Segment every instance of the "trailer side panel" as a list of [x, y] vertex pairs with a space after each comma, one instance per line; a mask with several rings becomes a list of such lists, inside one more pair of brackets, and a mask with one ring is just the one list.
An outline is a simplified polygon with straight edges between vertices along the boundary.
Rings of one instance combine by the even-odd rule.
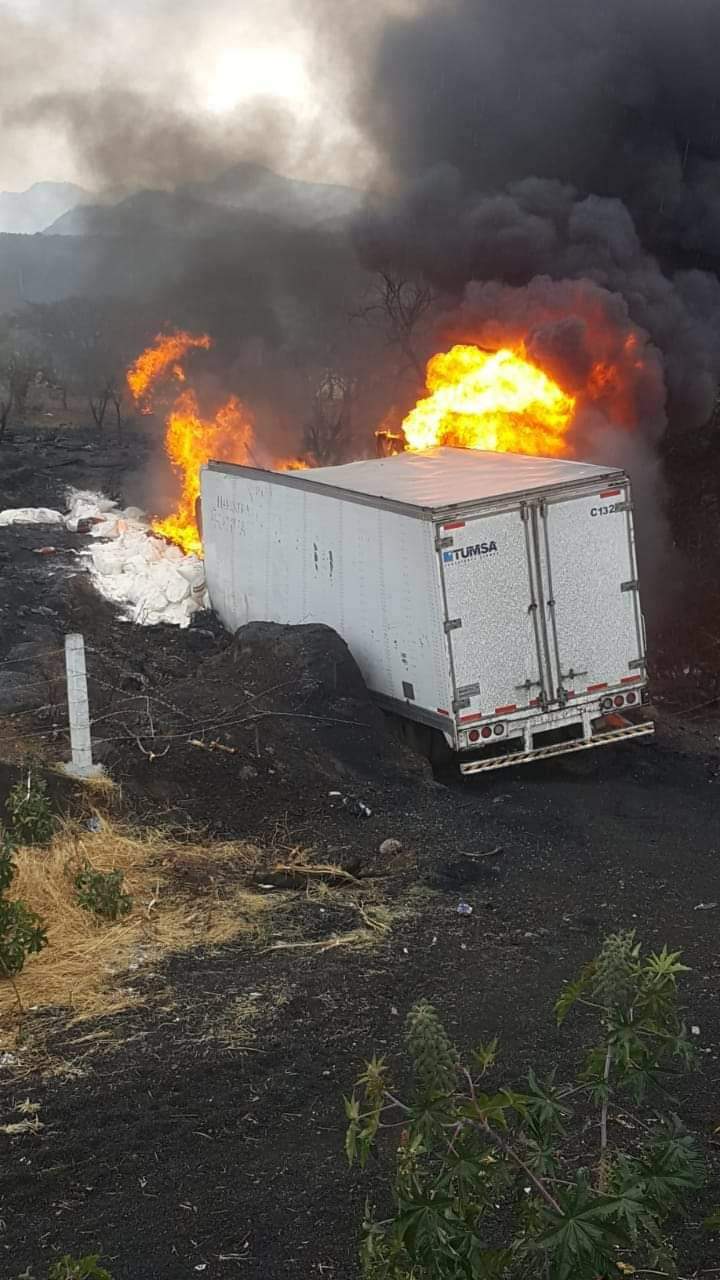
[[209, 468], [202, 472], [202, 501], [207, 580], [211, 601], [225, 625], [232, 630], [251, 621], [272, 621], [289, 624], [320, 622], [333, 627], [347, 642], [370, 689], [396, 705], [437, 715], [451, 712], [452, 690], [439, 570], [432, 523], [377, 506], [349, 502], [321, 491]]

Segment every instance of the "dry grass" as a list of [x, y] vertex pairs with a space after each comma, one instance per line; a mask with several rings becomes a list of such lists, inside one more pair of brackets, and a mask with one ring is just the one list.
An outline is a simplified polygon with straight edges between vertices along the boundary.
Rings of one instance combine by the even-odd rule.
[[[73, 1020], [102, 1016], [125, 1008], [141, 999], [138, 993], [122, 985], [122, 977], [167, 953], [186, 950], [199, 945], [218, 945], [243, 936], [263, 936], [263, 917], [280, 906], [278, 893], [269, 898], [247, 889], [237, 875], [222, 877], [222, 869], [252, 868], [259, 860], [258, 850], [244, 843], [178, 844], [159, 831], [136, 832], [99, 817], [100, 830], [91, 833], [78, 824], [64, 824], [48, 849], [22, 848], [16, 858], [18, 870], [10, 892], [38, 913], [46, 925], [49, 946], [38, 956], [30, 957], [14, 984], [0, 983], [0, 1024], [17, 1021], [18, 997], [26, 1010], [54, 1006], [71, 1007]], [[125, 889], [133, 896], [133, 913], [118, 922], [107, 923], [80, 907], [75, 900], [74, 875], [88, 861], [97, 871], [123, 870]]]
[[200, 1042], [204, 1044], [211, 1040], [226, 1049], [251, 1049], [261, 1026], [266, 1029], [287, 1003], [288, 995], [273, 982], [272, 986], [233, 998], [217, 1017], [209, 1019]]

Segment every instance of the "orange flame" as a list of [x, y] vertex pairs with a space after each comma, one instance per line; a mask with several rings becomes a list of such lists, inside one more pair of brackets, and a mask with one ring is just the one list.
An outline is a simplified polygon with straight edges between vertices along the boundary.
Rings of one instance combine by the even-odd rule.
[[522, 345], [514, 350], [506, 348], [490, 353], [471, 345], [455, 345], [449, 351], [437, 353], [429, 361], [426, 373], [427, 394], [404, 419], [402, 427], [408, 450], [421, 451], [440, 445], [541, 455], [560, 455], [567, 451], [567, 437], [575, 407], [575, 398], [565, 392], [546, 374], [529, 360]]
[[[155, 532], [177, 544], [187, 554], [202, 555], [202, 545], [195, 518], [195, 506], [200, 490], [200, 468], [212, 457], [235, 463], [247, 463], [253, 438], [252, 426], [241, 404], [235, 397], [230, 397], [211, 420], [201, 418], [194, 390], [186, 388], [179, 395], [166, 420], [165, 444], [170, 461], [181, 478], [181, 493], [176, 510], [167, 518], [153, 521], [152, 527]], [[127, 373], [127, 381], [135, 400], [147, 411], [147, 398], [159, 380], [167, 374], [182, 384], [187, 380], [181, 360], [192, 349], [209, 350], [212, 340], [206, 335], [195, 336], [182, 330], [170, 335], [159, 335], [152, 346], [141, 353]]]
[[309, 463], [305, 460], [296, 456], [295, 458], [286, 458], [276, 459], [273, 463], [273, 470], [280, 472], [296, 471], [309, 469]]
[[235, 463], [247, 463], [252, 444], [253, 431], [241, 403], [232, 396], [211, 420], [201, 418], [194, 392], [188, 388], [179, 397], [167, 420], [166, 433], [166, 447], [173, 465], [182, 477], [182, 489], [177, 509], [166, 519], [153, 521], [152, 527], [155, 532], [179, 545], [186, 554], [202, 555], [202, 545], [195, 518], [195, 504], [200, 492], [200, 467], [212, 457]]
[[211, 339], [206, 335], [194, 336], [184, 331], [179, 331], [169, 335], [157, 335], [154, 344], [141, 353], [127, 373], [127, 381], [132, 395], [136, 403], [142, 401], [157, 381], [169, 371], [178, 381], [185, 382], [185, 374], [180, 362], [190, 349], [197, 348], [207, 350], [211, 347]]

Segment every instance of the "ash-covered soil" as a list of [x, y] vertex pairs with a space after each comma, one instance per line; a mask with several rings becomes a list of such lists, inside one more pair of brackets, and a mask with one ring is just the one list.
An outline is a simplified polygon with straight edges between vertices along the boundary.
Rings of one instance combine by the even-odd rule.
[[[2, 1123], [27, 1096], [39, 1104], [43, 1130], [12, 1137], [2, 1134], [0, 1275], [43, 1274], [57, 1253], [102, 1250], [115, 1280], [178, 1280], [182, 1277], [356, 1277], [356, 1229], [375, 1174], [347, 1173], [342, 1150], [342, 1091], [348, 1091], [365, 1055], [398, 1049], [405, 1010], [421, 995], [437, 1001], [464, 1047], [499, 1033], [504, 1047], [504, 1079], [517, 1080], [528, 1063], [566, 1073], [577, 1060], [579, 1027], [555, 1031], [551, 1005], [558, 990], [611, 930], [631, 926], [648, 945], [682, 947], [692, 971], [687, 980], [688, 1021], [699, 1028], [702, 1073], [684, 1092], [680, 1111], [706, 1137], [712, 1183], [682, 1230], [681, 1274], [717, 1266], [718, 1245], [700, 1229], [704, 1212], [720, 1199], [713, 1132], [718, 1123], [720, 771], [717, 724], [664, 716], [655, 742], [598, 751], [462, 783], [450, 773], [440, 781], [388, 733], [343, 642], [324, 628], [250, 627], [233, 639], [206, 615], [185, 632], [120, 623], [79, 571], [74, 551], [83, 539], [35, 528], [1, 530], [0, 670], [14, 674], [0, 690], [3, 735], [12, 756], [38, 742], [48, 758], [68, 758], [60, 646], [66, 629], [86, 634], [94, 737], [131, 814], [145, 821], [310, 848], [381, 884], [398, 913], [391, 931], [369, 949], [272, 950], [273, 938], [191, 954], [128, 978], [148, 995], [147, 1005], [94, 1026], [68, 1026], [61, 1016], [26, 1020], [27, 1045], [42, 1041], [55, 1075], [22, 1056], [0, 1068]], [[335, 895], [330, 903], [306, 900], [301, 911], [305, 941], [330, 941], [352, 921]], [[13, 503], [53, 505], [50, 481], [18, 488]], [[385, 863], [377, 851], [387, 837], [401, 841], [403, 855]], [[62, 482], [87, 485], [87, 472], [66, 468]], [[73, 805], [72, 790], [59, 788], [56, 803]], [[702, 701], [702, 688], [689, 684], [690, 701]], [[456, 914], [461, 899], [474, 908], [471, 915]]]
[[[650, 946], [681, 946], [693, 970], [685, 984], [689, 1022], [699, 1028], [701, 1075], [682, 1088], [679, 1111], [706, 1138], [710, 1184], [680, 1232], [682, 1276], [717, 1265], [718, 1245], [702, 1231], [702, 1217], [719, 1198], [717, 1151], [711, 1136], [717, 1124], [720, 965], [717, 944], [719, 846], [717, 761], [662, 744], [632, 753], [599, 752], [592, 762], [497, 778], [450, 797], [458, 812], [435, 828], [438, 849], [456, 865], [459, 848], [502, 848], [470, 881], [458, 865], [455, 879], [413, 894], [405, 877], [387, 878], [385, 892], [408, 912], [371, 950], [271, 950], [273, 940], [192, 954], [128, 980], [151, 993], [147, 1007], [91, 1027], [48, 1027], [46, 1047], [57, 1076], [11, 1079], [12, 1069], [0, 1069], [2, 1122], [19, 1118], [13, 1109], [27, 1097], [40, 1104], [41, 1132], [1, 1138], [2, 1275], [17, 1275], [28, 1265], [38, 1275], [59, 1250], [102, 1250], [115, 1280], [178, 1280], [198, 1273], [219, 1278], [239, 1273], [264, 1280], [321, 1275], [347, 1280], [357, 1276], [356, 1245], [364, 1198], [376, 1190], [374, 1165], [365, 1175], [346, 1170], [341, 1095], [350, 1088], [365, 1055], [398, 1051], [403, 1017], [412, 1001], [424, 995], [439, 1003], [453, 1033], [465, 1048], [498, 1033], [503, 1047], [503, 1080], [518, 1080], [529, 1063], [567, 1078], [585, 1041], [577, 1021], [556, 1032], [551, 1005], [564, 979], [591, 956], [607, 930], [634, 926]], [[347, 927], [336, 898], [332, 907], [307, 901], [308, 937], [317, 939]], [[456, 914], [461, 897], [474, 908], [471, 916]]]

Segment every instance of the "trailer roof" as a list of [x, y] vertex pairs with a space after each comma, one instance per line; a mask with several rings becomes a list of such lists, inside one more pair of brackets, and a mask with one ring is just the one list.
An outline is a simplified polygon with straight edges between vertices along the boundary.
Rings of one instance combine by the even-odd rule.
[[310, 469], [290, 474], [303, 480], [423, 508], [440, 508], [481, 499], [513, 494], [617, 474], [618, 468], [562, 459], [448, 447], [440, 447], [420, 453], [405, 452], [388, 458], [365, 460], [337, 466]]

